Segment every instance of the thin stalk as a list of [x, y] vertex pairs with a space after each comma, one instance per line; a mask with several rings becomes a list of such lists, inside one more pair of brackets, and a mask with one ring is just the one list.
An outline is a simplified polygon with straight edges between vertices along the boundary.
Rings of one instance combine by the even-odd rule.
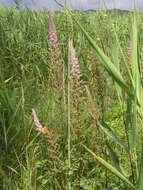
[[[67, 129], [66, 131], [67, 123], [67, 119], [66, 115], [67, 111], [66, 113], [67, 110], [66, 105], [66, 93], [65, 78], [65, 66], [63, 62], [63, 97], [64, 111], [64, 138], [65, 140], [66, 138]], [[63, 150], [63, 154], [64, 154], [65, 142], [65, 141], [64, 139]]]
[[71, 190], [71, 129], [70, 114], [70, 90], [71, 86], [70, 81], [70, 49], [69, 47], [68, 58], [68, 161], [69, 175], [68, 190]]

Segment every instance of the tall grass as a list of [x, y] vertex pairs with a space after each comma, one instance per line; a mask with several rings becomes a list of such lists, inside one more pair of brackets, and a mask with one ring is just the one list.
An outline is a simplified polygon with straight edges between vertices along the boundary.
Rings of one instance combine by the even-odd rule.
[[[142, 44], [141, 40], [142, 30], [141, 19], [142, 21], [142, 13], [137, 14], [138, 21], [136, 24], [132, 13], [127, 15], [117, 15], [108, 14], [108, 11], [98, 11], [95, 13], [74, 12], [74, 16], [70, 16], [68, 12], [64, 13], [51, 13], [55, 26], [58, 39], [58, 52], [51, 51], [49, 21], [48, 11], [31, 11], [27, 9], [23, 10], [1, 8], [0, 19], [0, 79], [1, 83], [0, 92], [0, 119], [1, 131], [0, 140], [1, 144], [0, 155], [0, 166], [1, 180], [0, 189], [4, 190], [13, 189], [35, 190], [42, 189], [67, 189], [69, 182], [69, 168], [70, 170], [70, 177], [71, 189], [114, 189], [117, 187], [120, 189], [127, 189], [129, 184], [131, 188], [137, 185], [140, 190], [142, 186], [142, 165], [138, 164], [140, 160], [141, 151], [142, 115], [142, 97], [140, 93], [141, 86], [142, 56]], [[70, 38], [79, 64], [80, 74], [80, 80], [75, 80], [74, 75], [72, 77], [72, 65], [68, 68], [68, 60], [73, 61], [69, 59], [68, 48], [68, 42]], [[44, 133], [37, 132], [31, 111], [33, 107], [36, 110], [37, 116], [43, 128], [45, 129]], [[133, 55], [129, 60], [129, 44], [132, 38], [133, 45], [131, 54]], [[118, 176], [117, 177], [97, 162], [97, 160]], [[70, 156], [68, 159], [68, 141], [70, 137]], [[81, 145], [81, 144], [96, 158], [94, 160]], [[61, 60], [64, 66], [64, 70], [57, 66]], [[70, 117], [67, 122], [68, 116], [65, 111], [70, 110]], [[70, 136], [68, 132], [68, 125], [70, 122]], [[68, 76], [68, 69], [71, 69], [70, 73], [71, 77]], [[64, 101], [64, 97], [66, 100], [70, 97], [70, 102]], [[127, 69], [132, 61], [132, 68]], [[85, 85], [88, 87], [88, 93], [86, 92]], [[71, 89], [69, 94], [68, 88], [68, 84]], [[123, 155], [119, 158], [117, 154]], [[70, 168], [68, 162], [70, 158]], [[83, 29], [86, 28], [87, 34]], [[139, 62], [140, 64], [136, 71]]]

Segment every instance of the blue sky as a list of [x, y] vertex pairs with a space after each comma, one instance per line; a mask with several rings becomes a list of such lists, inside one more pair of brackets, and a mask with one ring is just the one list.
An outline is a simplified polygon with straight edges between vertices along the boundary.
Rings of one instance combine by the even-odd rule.
[[[107, 8], [113, 9], [111, 8], [113, 8], [129, 10], [133, 10], [134, 4], [134, 0], [67, 0], [68, 3], [71, 8], [84, 9], [93, 9], [106, 7], [104, 6], [104, 1], [105, 3]], [[21, 5], [26, 5], [30, 8], [34, 9], [46, 7], [49, 9], [57, 9], [57, 6], [54, 0], [22, 0]], [[0, 5], [9, 6], [14, 6], [15, 4], [13, 0], [0, 0]], [[143, 10], [143, 0], [136, 0], [136, 7]], [[64, 0], [60, 0], [61, 3]]]

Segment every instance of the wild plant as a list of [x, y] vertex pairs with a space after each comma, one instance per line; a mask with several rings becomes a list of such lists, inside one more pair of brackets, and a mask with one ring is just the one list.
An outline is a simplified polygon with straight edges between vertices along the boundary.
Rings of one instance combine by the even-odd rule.
[[[84, 114], [86, 103], [85, 99], [86, 99], [84, 86], [84, 82], [83, 82], [79, 64], [78, 59], [76, 56], [75, 51], [71, 42], [70, 40], [69, 43], [69, 53], [71, 65], [71, 110], [71, 127], [72, 131], [71, 135], [75, 137], [74, 138], [71, 142], [73, 143], [71, 144], [76, 144], [78, 145], [82, 140], [82, 138], [85, 138], [81, 135], [84, 133], [82, 133], [84, 125], [84, 123], [87, 117], [87, 114]], [[76, 154], [79, 165], [76, 173], [78, 182], [77, 188], [80, 189], [81, 186], [80, 186], [82, 167], [81, 152], [79, 148], [77, 146], [77, 152]]]
[[[138, 42], [137, 27], [136, 23], [138, 18], [136, 18], [137, 14], [136, 9], [134, 13], [133, 30], [133, 39], [132, 58], [131, 63], [132, 61], [132, 74], [127, 66], [126, 62], [124, 62], [125, 67], [127, 70], [127, 74], [129, 78], [131, 85], [129, 88], [127, 84], [120, 72], [110, 60], [110, 58], [104, 54], [104, 53], [98, 46], [81, 25], [74, 16], [70, 10], [66, 8], [73, 19], [77, 24], [85, 35], [87, 39], [91, 45], [94, 49], [101, 63], [112, 78], [120, 87], [126, 94], [127, 100], [127, 109], [126, 113], [127, 113], [125, 121], [125, 126], [124, 126], [127, 131], [127, 146], [122, 142], [108, 125], [104, 122], [99, 122], [100, 127], [105, 133], [108, 136], [116, 143], [120, 145], [128, 155], [129, 160], [130, 164], [130, 174], [125, 174], [122, 170], [119, 163], [119, 158], [111, 147], [107, 145], [109, 154], [113, 162], [113, 165], [110, 164], [84, 145], [83, 146], [86, 150], [90, 152], [94, 157], [96, 159], [104, 166], [113, 173], [121, 179], [128, 186], [125, 188], [137, 189], [141, 190], [143, 186], [143, 171], [142, 158], [143, 153], [141, 147], [140, 156], [136, 154], [137, 143], [137, 139], [139, 127], [137, 123], [138, 119], [142, 119], [143, 115], [142, 108], [143, 104], [142, 97], [142, 86], [140, 74], [140, 64], [138, 58]], [[124, 57], [119, 41], [117, 41], [122, 55], [124, 60]], [[137, 164], [137, 155], [140, 161]], [[130, 181], [128, 176], [132, 176]], [[116, 36], [116, 32], [114, 29], [114, 33]]]
[[[55, 110], [50, 111], [49, 114], [52, 114], [48, 117], [51, 117], [54, 112], [55, 118], [57, 113], [58, 113], [59, 120], [61, 121], [60, 126], [58, 126], [58, 128], [52, 124], [55, 128], [55, 132], [50, 132], [54, 130], [53, 129], [43, 128], [39, 122], [37, 118], [36, 113], [34, 109], [32, 110], [35, 124], [37, 126], [37, 130], [45, 136], [45, 143], [48, 143], [50, 146], [48, 150], [49, 153], [48, 156], [50, 160], [54, 159], [54, 165], [52, 165], [56, 168], [60, 168], [64, 161], [62, 162], [60, 161], [60, 157], [64, 155], [64, 148], [65, 144], [64, 140], [64, 136], [66, 128], [66, 112], [65, 114], [66, 108], [66, 102], [65, 81], [65, 67], [61, 52], [59, 45], [55, 27], [51, 14], [49, 13], [50, 32], [49, 33], [50, 38], [49, 41], [50, 46], [49, 51], [50, 51], [51, 61], [49, 65], [50, 69], [50, 70], [47, 93], [47, 98], [49, 102], [49, 105], [53, 106], [52, 105], [52, 104], [56, 105], [56, 108], [57, 112], [55, 115]], [[62, 144], [59, 145], [58, 142], [57, 138], [55, 138], [56, 131], [58, 133], [60, 132], [62, 134], [59, 134], [62, 138]], [[65, 177], [65, 173], [64, 170], [61, 177]], [[53, 174], [58, 176], [58, 173]], [[61, 128], [62, 126], [62, 131], [59, 127]], [[64, 181], [66, 180], [61, 180]]]
[[57, 103], [57, 107], [59, 107], [61, 114], [61, 118], [63, 125], [63, 130], [65, 130], [66, 120], [66, 99], [65, 80], [65, 66], [64, 61], [62, 57], [62, 53], [60, 49], [57, 36], [55, 27], [51, 14], [49, 13], [50, 31], [49, 33], [50, 37], [49, 41], [50, 45], [50, 54], [51, 60], [50, 67], [49, 84], [50, 94], [47, 95], [48, 99], [50, 97]]

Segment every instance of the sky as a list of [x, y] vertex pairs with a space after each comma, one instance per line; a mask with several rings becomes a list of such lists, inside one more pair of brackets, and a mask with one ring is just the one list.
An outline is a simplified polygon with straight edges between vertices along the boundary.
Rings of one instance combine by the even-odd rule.
[[[84, 10], [91, 9], [102, 9], [105, 7], [109, 9], [116, 9], [133, 10], [134, 8], [134, 0], [67, 0], [68, 5], [70, 8], [77, 9], [86, 9]], [[22, 0], [21, 5], [22, 6], [26, 5], [31, 9], [38, 9], [47, 8], [50, 10], [56, 10], [59, 8], [55, 2], [53, 1], [55, 0]], [[7, 7], [15, 6], [15, 4], [13, 0], [0, 0], [0, 5], [9, 6]], [[143, 10], [143, 0], [136, 0], [136, 8]], [[59, 2], [63, 2], [65, 0], [58, 0]]]

